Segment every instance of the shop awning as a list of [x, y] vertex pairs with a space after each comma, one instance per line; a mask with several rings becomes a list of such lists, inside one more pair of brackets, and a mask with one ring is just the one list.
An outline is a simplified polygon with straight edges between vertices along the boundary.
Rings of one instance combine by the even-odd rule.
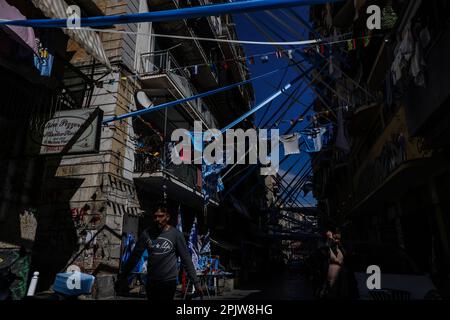
[[[106, 54], [100, 38], [96, 32], [87, 30], [85, 28], [81, 29], [62, 29], [69, 37], [75, 41], [89, 54], [93, 56], [97, 60], [111, 69], [111, 66]], [[41, 10], [47, 17], [55, 19], [65, 19], [68, 17], [66, 12], [69, 5], [63, 0], [32, 0], [34, 6]]]

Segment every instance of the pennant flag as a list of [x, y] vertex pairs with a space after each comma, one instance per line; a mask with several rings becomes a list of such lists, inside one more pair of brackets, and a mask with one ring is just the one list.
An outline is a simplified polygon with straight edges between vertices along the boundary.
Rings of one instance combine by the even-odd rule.
[[191, 255], [193, 264], [195, 269], [197, 270], [199, 269], [198, 248], [197, 246], [198, 244], [197, 221], [197, 217], [195, 217], [190, 233], [188, 243], [188, 248]]
[[269, 61], [269, 57], [266, 55], [261, 57], [261, 62], [263, 63], [267, 63]]
[[204, 238], [203, 239], [202, 246], [200, 252], [200, 254], [206, 254], [211, 252], [211, 243], [210, 236], [210, 232], [208, 229], [208, 231]]
[[323, 56], [325, 53], [325, 46], [324, 45], [320, 45], [320, 52]]
[[283, 55], [283, 51], [279, 50], [277, 51], [276, 52], [276, 56], [279, 60], [280, 57], [281, 59]]
[[293, 50], [288, 50], [287, 54], [288, 52], [288, 57], [289, 59], [293, 59]]
[[350, 51], [354, 50], [353, 43], [353, 41], [352, 40], [348, 40], [347, 43], [347, 47], [348, 51]]
[[53, 55], [49, 53], [47, 49], [40, 48], [39, 51], [39, 55], [34, 54], [34, 64], [36, 68], [40, 73], [41, 76], [50, 77], [51, 75], [53, 65], [54, 57]]
[[252, 55], [250, 58], [249, 56], [249, 63], [250, 65], [254, 65], [255, 63], [255, 59]]

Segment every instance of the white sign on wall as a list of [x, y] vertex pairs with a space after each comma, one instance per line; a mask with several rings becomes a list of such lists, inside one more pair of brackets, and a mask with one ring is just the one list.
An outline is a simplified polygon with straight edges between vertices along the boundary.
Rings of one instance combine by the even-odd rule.
[[40, 150], [40, 154], [78, 153], [99, 152], [101, 123], [103, 114], [100, 109], [79, 109], [57, 112], [53, 118], [47, 122], [44, 128]]

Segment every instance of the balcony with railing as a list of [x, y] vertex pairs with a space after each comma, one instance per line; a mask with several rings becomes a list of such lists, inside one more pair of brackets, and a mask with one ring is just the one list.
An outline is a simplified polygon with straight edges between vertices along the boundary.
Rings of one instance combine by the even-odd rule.
[[[193, 86], [190, 81], [191, 74], [187, 67], [181, 67], [168, 49], [166, 50], [141, 54], [138, 70], [139, 75], [145, 87], [157, 89], [167, 90], [174, 98], [179, 99], [190, 97], [197, 94], [196, 90]], [[186, 103], [189, 107], [185, 110], [191, 115], [193, 119], [201, 120], [210, 127], [214, 127], [214, 119], [207, 113], [204, 101], [200, 98]]]
[[161, 158], [147, 153], [135, 153], [135, 164], [134, 169], [135, 173], [142, 177], [145, 176], [161, 177], [164, 175], [169, 175], [181, 183], [193, 190], [200, 191], [201, 183], [201, 179], [198, 173], [198, 168], [194, 165], [190, 165], [186, 164], [176, 165], [172, 163], [165, 165]]
[[[189, 65], [194, 64], [208, 64], [210, 59], [208, 54], [209, 50], [205, 42], [205, 46], [197, 40], [198, 36], [196, 32], [193, 28], [197, 23], [197, 21], [204, 22], [207, 28], [214, 28], [215, 22], [208, 22], [215, 20], [212, 18], [202, 18], [198, 20], [193, 19], [189, 20], [182, 19], [172, 21], [158, 22], [154, 24], [154, 28], [158, 33], [175, 35], [192, 38], [192, 40], [182, 40], [183, 45], [179, 47], [175, 50], [175, 56], [180, 59], [182, 57], [184, 62]], [[189, 6], [186, 0], [148, 0], [149, 7], [154, 11], [180, 9], [178, 8], [189, 7], [195, 5], [194, 1], [190, 1]], [[209, 69], [205, 68], [202, 77], [205, 87], [210, 87], [218, 85], [218, 79], [217, 75]], [[164, 47], [167, 48], [175, 46], [180, 43], [180, 39], [163, 39]], [[198, 31], [202, 31], [201, 27]]]
[[[141, 134], [136, 140], [136, 144], [134, 160], [134, 179], [141, 185], [145, 186], [154, 192], [163, 192], [166, 185], [166, 190], [169, 195], [178, 199], [184, 198], [200, 204], [202, 197], [202, 179], [200, 167], [192, 164], [183, 164], [177, 165], [170, 161], [171, 160], [163, 156], [169, 153], [164, 151], [164, 145], [159, 135], [154, 134], [145, 136]], [[217, 201], [217, 194], [213, 196], [213, 201]]]

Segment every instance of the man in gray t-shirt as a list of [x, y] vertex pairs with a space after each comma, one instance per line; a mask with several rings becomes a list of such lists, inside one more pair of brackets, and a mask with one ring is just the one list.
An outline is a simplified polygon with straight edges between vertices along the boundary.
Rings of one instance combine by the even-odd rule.
[[116, 290], [128, 285], [127, 280], [128, 276], [139, 260], [146, 249], [148, 250], [148, 256], [147, 269], [148, 277], [146, 289], [147, 293], [147, 298], [153, 300], [172, 300], [174, 296], [176, 288], [176, 279], [178, 275], [177, 260], [177, 256], [180, 257], [190, 279], [199, 293], [202, 294], [202, 290], [185, 241], [184, 236], [181, 232], [169, 224], [170, 214], [165, 206], [159, 206], [154, 214], [154, 220], [156, 224], [156, 228], [149, 228], [144, 231], [137, 242], [133, 251], [118, 277]]

